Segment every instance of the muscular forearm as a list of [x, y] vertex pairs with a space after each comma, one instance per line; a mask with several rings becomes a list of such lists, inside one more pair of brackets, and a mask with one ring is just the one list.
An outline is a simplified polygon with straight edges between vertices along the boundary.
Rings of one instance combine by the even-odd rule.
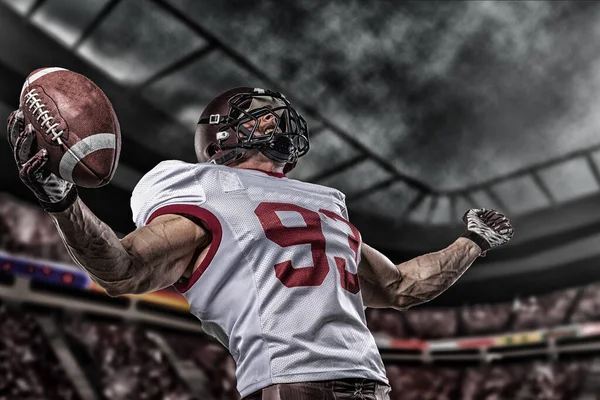
[[188, 270], [196, 265], [196, 260], [202, 255], [201, 251], [209, 245], [211, 237], [201, 226], [185, 217], [171, 214], [159, 216], [147, 225], [131, 233], [120, 240], [113, 231], [90, 211], [81, 200], [77, 200], [73, 205], [63, 212], [51, 214], [67, 248], [75, 262], [83, 268], [92, 278], [97, 283], [105, 289], [109, 295], [137, 294], [160, 289], [172, 285]]
[[384, 255], [367, 245], [363, 244], [362, 249], [362, 258], [359, 268], [359, 275], [363, 300], [366, 306], [379, 308], [384, 307], [391, 307], [404, 310], [410, 307], [433, 299], [452, 285], [468, 268], [481, 253], [480, 248], [470, 240], [464, 238], [460, 238], [445, 249], [434, 253], [423, 255], [401, 264], [395, 265]]
[[50, 214], [52, 217], [73, 260], [91, 276], [93, 280], [101, 286], [108, 289], [120, 285], [126, 284], [133, 275], [134, 258], [124, 247], [117, 235], [104, 223], [93, 214], [81, 200], [77, 200], [73, 205], [63, 212]]
[[405, 309], [418, 304], [432, 300], [454, 284], [470, 266], [481, 253], [481, 249], [469, 239], [460, 238], [445, 249], [437, 252], [424, 255], [401, 264], [397, 266], [401, 276], [397, 289], [395, 308]]

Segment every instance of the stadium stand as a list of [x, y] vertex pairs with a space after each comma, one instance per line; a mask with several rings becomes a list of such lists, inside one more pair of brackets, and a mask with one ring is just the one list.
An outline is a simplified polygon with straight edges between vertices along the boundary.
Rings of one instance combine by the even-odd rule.
[[32, 316], [17, 309], [12, 309], [4, 305], [0, 305], [0, 400], [27, 399], [32, 400], [53, 399], [78, 400], [79, 398], [72, 384], [65, 376], [64, 371], [35, 320]]
[[583, 288], [580, 298], [573, 310], [572, 314], [569, 319], [569, 322], [576, 323], [592, 321], [600, 321], [600, 284], [592, 284]]
[[439, 367], [410, 367], [388, 364], [386, 368], [393, 389], [391, 400], [476, 400], [480, 399], [493, 400], [507, 399], [522, 400], [566, 400], [575, 399], [580, 391], [588, 364], [583, 362], [555, 363], [541, 362], [516, 364], [486, 365], [478, 367], [443, 368]]
[[103, 394], [110, 400], [141, 399], [151, 399], [188, 400], [195, 399], [175, 372], [162, 351], [158, 347], [148, 336], [147, 331], [132, 325], [100, 322], [73, 317], [67, 317], [64, 321], [65, 330], [73, 337], [78, 338], [85, 344], [101, 373]]
[[216, 399], [229, 400], [239, 399], [240, 397], [236, 388], [235, 363], [232, 357], [223, 346], [216, 342], [203, 337], [178, 334], [165, 334], [163, 336], [167, 342], [175, 352], [181, 359], [191, 361], [199, 368], [203, 371], [208, 379], [210, 392]]
[[[104, 322], [81, 317], [67, 311], [58, 321], [72, 345], [71, 350], [78, 348], [88, 355], [89, 365], [82, 365], [100, 400], [143, 399], [191, 400], [199, 397], [192, 392], [153, 338], [160, 337], [178, 358], [196, 366], [205, 376], [206, 392], [215, 400], [238, 400], [234, 360], [220, 344], [199, 333], [174, 332], [149, 329], [125, 320], [121, 322]], [[465, 305], [454, 309], [418, 307], [405, 312], [383, 309], [368, 309], [366, 315], [368, 326], [377, 338], [387, 337], [406, 344], [416, 343], [420, 353], [427, 340], [479, 337], [557, 327], [600, 321], [600, 284], [591, 284], [585, 287], [563, 290], [536, 297], [528, 297], [507, 303]], [[590, 360], [563, 361], [534, 361], [530, 358], [517, 361], [497, 363], [437, 365], [433, 357], [433, 364], [413, 365], [420, 357], [416, 352], [411, 366], [393, 360], [393, 348], [382, 347], [388, 375], [393, 389], [391, 399], [396, 400], [480, 400], [577, 399], [583, 387], [589, 386], [588, 377], [593, 374]], [[32, 314], [2, 306], [0, 310], [0, 399], [79, 399], [77, 392], [67, 377]], [[6, 252], [56, 262], [69, 262], [69, 258], [52, 223], [46, 214], [0, 194], [0, 249]], [[587, 393], [594, 393], [594, 385]]]
[[410, 312], [406, 313], [405, 318], [414, 336], [424, 339], [434, 339], [451, 337], [455, 337], [458, 332], [458, 319], [455, 310], [449, 309], [424, 309], [417, 312]]
[[576, 289], [571, 289], [553, 293], [537, 298], [532, 296], [523, 301], [515, 301], [513, 308], [514, 316], [512, 326], [510, 327], [513, 331], [533, 329], [540, 327], [544, 327], [548, 328], [560, 325], [566, 323], [567, 314], [574, 299], [576, 294]]
[[550, 328], [568, 324], [600, 321], [600, 284], [591, 284], [581, 288], [566, 289], [540, 296], [531, 296], [524, 299], [516, 299], [511, 303], [481, 304], [464, 306], [457, 310], [451, 309], [433, 309], [424, 307], [412, 309], [403, 313], [391, 310], [367, 309], [367, 322], [373, 332], [384, 333], [390, 337], [403, 338], [436, 339], [532, 330], [542, 328]]
[[465, 335], [485, 335], [505, 331], [508, 329], [512, 311], [512, 305], [505, 303], [501, 304], [480, 304], [461, 308], [459, 312], [459, 317], [462, 322], [461, 327]]
[[0, 193], [0, 249], [15, 254], [21, 254], [46, 260], [52, 261], [72, 263], [71, 259], [49, 215], [38, 208], [17, 201], [9, 195]]

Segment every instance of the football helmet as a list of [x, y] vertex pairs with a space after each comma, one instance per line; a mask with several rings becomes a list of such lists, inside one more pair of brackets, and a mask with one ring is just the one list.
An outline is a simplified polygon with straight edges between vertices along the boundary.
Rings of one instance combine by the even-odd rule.
[[[306, 121], [291, 105], [289, 101], [280, 93], [258, 88], [239, 87], [227, 91], [219, 95], [207, 105], [199, 119], [195, 135], [195, 151], [199, 161], [227, 165], [241, 158], [247, 149], [257, 149], [274, 162], [285, 163], [284, 172], [288, 172], [293, 169], [298, 159], [309, 151], [309, 133]], [[273, 118], [273, 128], [270, 132], [261, 134], [258, 130], [260, 118], [270, 114]]]

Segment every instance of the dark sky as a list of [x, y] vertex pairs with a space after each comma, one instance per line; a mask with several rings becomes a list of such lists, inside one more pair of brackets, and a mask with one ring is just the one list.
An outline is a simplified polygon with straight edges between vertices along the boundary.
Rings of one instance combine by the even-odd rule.
[[565, 2], [543, 1], [505, 2], [467, 1], [463, 2], [331, 1], [309, 1], [217, 2], [186, 0], [170, 0], [174, 4], [187, 8], [195, 19], [267, 72], [294, 96], [318, 108], [338, 125], [372, 149], [389, 157], [400, 170], [439, 189], [457, 189], [600, 142], [596, 134], [597, 74], [600, 4], [593, 2]]

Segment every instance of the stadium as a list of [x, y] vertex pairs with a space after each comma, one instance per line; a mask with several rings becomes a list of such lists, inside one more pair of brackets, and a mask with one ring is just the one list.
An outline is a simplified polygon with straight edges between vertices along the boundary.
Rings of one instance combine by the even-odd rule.
[[[82, 201], [121, 238], [136, 229], [130, 205], [133, 190], [144, 175], [162, 161], [175, 159], [195, 164], [194, 131], [203, 108], [220, 92], [240, 85], [283, 92], [309, 124], [310, 151], [286, 177], [343, 191], [350, 219], [366, 242], [398, 264], [446, 247], [464, 232], [463, 213], [472, 208], [498, 209], [509, 217], [516, 231], [509, 244], [478, 259], [459, 280], [435, 299], [402, 311], [386, 308], [366, 308], [366, 322], [383, 360], [393, 400], [530, 400], [600, 400], [600, 145], [597, 89], [600, 4], [596, 2], [540, 1], [305, 1], [105, 0], [0, 0], [0, 120], [5, 121], [18, 104], [24, 81], [32, 71], [44, 67], [62, 67], [87, 76], [105, 92], [119, 117], [122, 144], [118, 167], [108, 186], [78, 190]], [[184, 297], [174, 287], [140, 295], [110, 296], [73, 262], [52, 219], [21, 181], [7, 140], [0, 143], [0, 399], [52, 399], [117, 400], [125, 399], [212, 400], [239, 399], [235, 359], [222, 344], [204, 331]]]

